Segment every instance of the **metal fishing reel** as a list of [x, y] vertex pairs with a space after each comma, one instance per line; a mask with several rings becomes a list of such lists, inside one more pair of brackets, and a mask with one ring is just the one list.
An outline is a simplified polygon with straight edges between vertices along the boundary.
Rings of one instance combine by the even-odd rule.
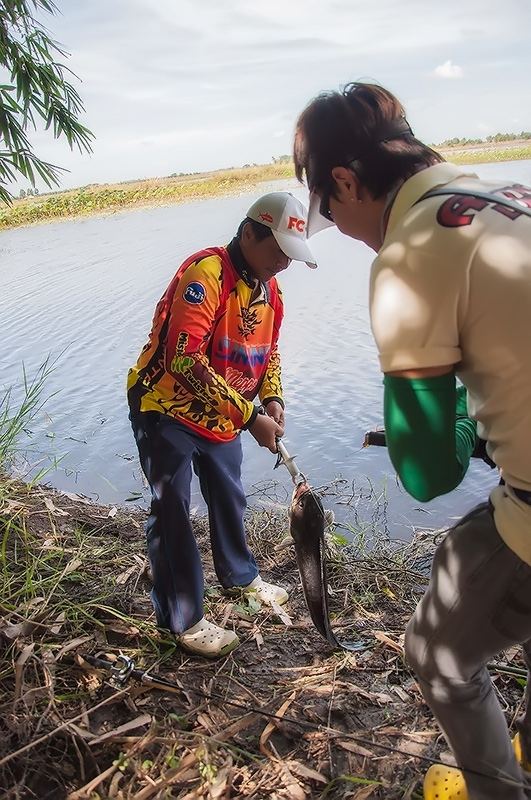
[[120, 654], [112, 664], [110, 671], [111, 672], [110, 683], [116, 688], [120, 689], [127, 683], [135, 667], [133, 659], [120, 653]]

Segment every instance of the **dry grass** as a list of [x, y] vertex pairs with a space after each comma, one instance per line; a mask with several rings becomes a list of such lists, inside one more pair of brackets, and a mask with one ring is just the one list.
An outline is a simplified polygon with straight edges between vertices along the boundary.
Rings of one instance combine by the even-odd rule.
[[[291, 547], [278, 548], [288, 529], [284, 511], [254, 510], [248, 517], [248, 534], [264, 575], [283, 584], [293, 592], [287, 609], [292, 623], [289, 627], [264, 610], [226, 598], [215, 585], [205, 520], [197, 519], [196, 530], [204, 557], [209, 617], [237, 630], [243, 645], [228, 657], [214, 663], [184, 655], [169, 635], [156, 629], [149, 599], [141, 512], [96, 506], [83, 498], [3, 480], [0, 493], [1, 562], [0, 677], [0, 781], [6, 798], [93, 800], [100, 798], [301, 798], [419, 798], [424, 764], [418, 757], [435, 755], [440, 736], [401, 657], [404, 625], [426, 583], [426, 571], [437, 534], [429, 534], [410, 544], [394, 544], [384, 537], [367, 553], [359, 540], [346, 547], [334, 545], [330, 551], [333, 625], [344, 638], [365, 637], [369, 649], [359, 654], [334, 653], [312, 628], [302, 599]], [[178, 693], [158, 692], [130, 682], [121, 690], [110, 685], [107, 675], [82, 663], [82, 653], [128, 654], [140, 666], [179, 683]], [[514, 718], [522, 693], [519, 677], [500, 675], [495, 680], [504, 697], [509, 721]], [[262, 716], [256, 708], [286, 718], [283, 722]]]
[[[254, 190], [261, 182], [295, 178], [292, 162], [250, 166], [185, 176], [147, 179], [116, 184], [93, 185], [73, 190], [16, 200], [13, 205], [0, 208], [0, 230], [35, 223], [102, 213], [111, 213], [125, 208], [165, 205]], [[438, 149], [447, 160], [460, 164], [470, 164], [531, 159], [531, 144], [526, 140], [512, 142]]]
[[523, 160], [527, 160], [531, 159], [531, 143], [527, 140], [520, 140], [518, 141], [503, 143], [486, 143], [459, 147], [459, 146], [448, 148], [436, 148], [447, 160], [457, 164], [471, 164]]
[[125, 208], [165, 205], [251, 191], [261, 182], [293, 177], [293, 164], [271, 164], [181, 177], [153, 179], [110, 185], [95, 185], [69, 191], [16, 200], [11, 206], [0, 207], [0, 230], [39, 222], [119, 211]]

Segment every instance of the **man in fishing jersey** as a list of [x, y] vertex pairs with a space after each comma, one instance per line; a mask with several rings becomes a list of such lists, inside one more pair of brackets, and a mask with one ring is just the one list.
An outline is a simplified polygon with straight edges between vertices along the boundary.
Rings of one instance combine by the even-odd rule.
[[[127, 386], [130, 416], [142, 467], [153, 492], [147, 528], [148, 553], [153, 577], [152, 599], [158, 624], [174, 633], [185, 650], [211, 658], [227, 654], [240, 643], [236, 634], [205, 619], [203, 608], [204, 584], [202, 566], [189, 515], [192, 468], [196, 471], [208, 510], [213, 561], [222, 588], [251, 592], [264, 604], [285, 603], [289, 596], [283, 588], [264, 582], [247, 544], [244, 529], [245, 495], [241, 481], [242, 446], [240, 432], [247, 429], [259, 444], [276, 453], [276, 438], [284, 434], [284, 418], [278, 338], [283, 315], [282, 296], [275, 277], [295, 259], [316, 266], [306, 241], [307, 209], [287, 192], [272, 192], [255, 201], [227, 247], [212, 247], [191, 255], [180, 266], [156, 308], [149, 339], [129, 374]], [[266, 414], [252, 401], [257, 397]]]

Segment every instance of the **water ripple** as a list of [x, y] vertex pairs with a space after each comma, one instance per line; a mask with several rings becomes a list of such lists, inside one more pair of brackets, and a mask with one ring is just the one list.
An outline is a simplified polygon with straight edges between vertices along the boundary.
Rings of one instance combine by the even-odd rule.
[[[33, 426], [31, 448], [46, 454], [41, 462], [52, 467], [47, 480], [59, 487], [90, 494], [107, 502], [123, 502], [131, 493], [144, 491], [128, 420], [124, 391], [126, 373], [147, 337], [155, 305], [183, 258], [204, 246], [228, 241], [251, 201], [248, 195], [241, 196], [50, 224], [0, 233], [2, 363], [0, 369], [2, 387], [20, 383], [22, 361], [31, 372], [50, 354], [60, 356], [46, 388], [50, 398]], [[282, 277], [286, 313], [281, 339], [287, 414], [286, 442], [315, 484], [335, 484], [349, 489], [338, 514], [354, 513], [359, 524], [359, 504], [365, 505], [367, 519], [372, 519], [371, 503], [381, 503], [383, 494], [392, 512], [391, 531], [406, 536], [411, 524], [438, 524], [470, 506], [478, 495], [483, 497], [493, 478], [475, 463], [464, 485], [452, 495], [429, 504], [429, 517], [397, 486], [387, 454], [377, 449], [360, 450], [365, 431], [381, 423], [382, 379], [369, 326], [367, 306], [369, 270], [373, 254], [362, 244], [343, 238], [333, 228], [311, 241], [320, 268], [314, 272], [295, 262]], [[246, 487], [275, 478], [289, 491], [288, 473], [272, 472], [274, 458], [244, 433]], [[380, 487], [370, 500], [368, 485]], [[522, 162], [515, 177], [530, 166]], [[205, 242], [205, 219], [208, 223], [209, 240]], [[52, 464], [55, 457], [63, 458], [56, 469]]]

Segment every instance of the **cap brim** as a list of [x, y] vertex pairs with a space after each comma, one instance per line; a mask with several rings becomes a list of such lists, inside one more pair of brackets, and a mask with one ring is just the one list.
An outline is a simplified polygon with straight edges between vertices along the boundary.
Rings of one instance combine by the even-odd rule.
[[308, 238], [325, 229], [334, 226], [334, 223], [321, 215], [319, 210], [320, 204], [320, 198], [313, 190], [310, 194], [310, 198], [308, 215], [307, 234]]
[[297, 238], [291, 235], [272, 230], [273, 235], [284, 254], [293, 260], [304, 262], [312, 269], [318, 268], [312, 253], [305, 240]]

